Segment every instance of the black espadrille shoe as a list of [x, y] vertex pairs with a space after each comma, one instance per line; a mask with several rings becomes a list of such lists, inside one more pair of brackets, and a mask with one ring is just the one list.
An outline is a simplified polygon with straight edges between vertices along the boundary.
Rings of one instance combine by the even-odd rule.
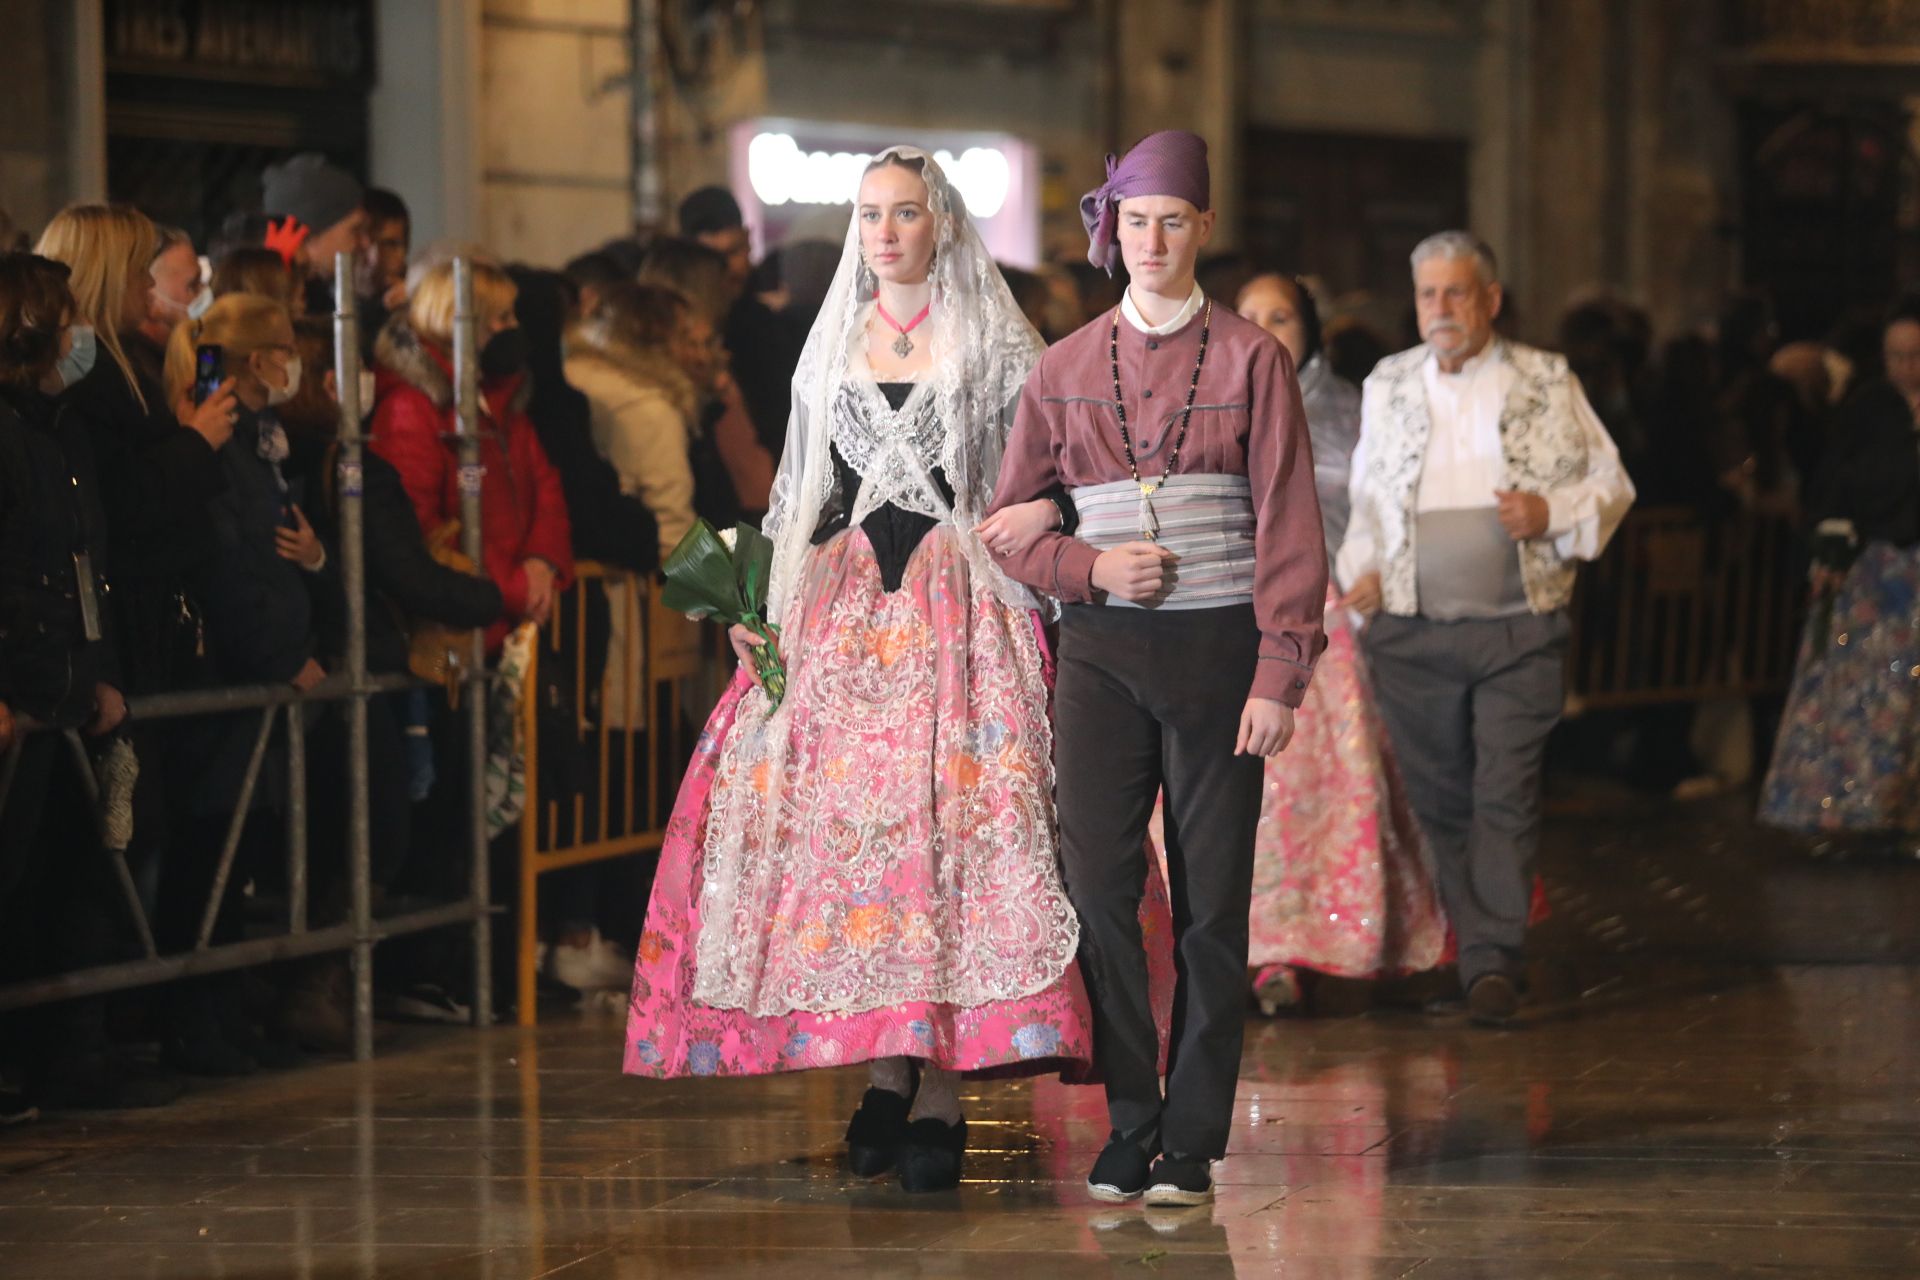
[[894, 1167], [907, 1134], [911, 1099], [887, 1090], [869, 1088], [864, 1095], [862, 1103], [851, 1119], [846, 1134], [849, 1169], [858, 1177], [875, 1177], [885, 1173]]
[[1214, 1200], [1214, 1184], [1208, 1158], [1171, 1155], [1163, 1155], [1154, 1165], [1144, 1195], [1144, 1203], [1149, 1207], [1187, 1207], [1209, 1204]]
[[963, 1154], [966, 1143], [966, 1121], [962, 1119], [951, 1125], [935, 1118], [922, 1118], [910, 1124], [899, 1152], [898, 1165], [902, 1190], [913, 1193], [951, 1190], [959, 1186]]
[[1158, 1150], [1157, 1138], [1143, 1146], [1140, 1133], [1125, 1135], [1115, 1131], [1093, 1166], [1087, 1181], [1088, 1192], [1096, 1200], [1108, 1203], [1126, 1203], [1139, 1198], [1146, 1189], [1153, 1160]]

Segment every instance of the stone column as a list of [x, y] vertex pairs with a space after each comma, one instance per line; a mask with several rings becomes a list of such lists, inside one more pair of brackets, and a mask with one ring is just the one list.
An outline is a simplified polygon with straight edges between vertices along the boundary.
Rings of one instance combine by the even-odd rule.
[[373, 184], [396, 190], [409, 203], [415, 249], [443, 240], [473, 240], [480, 236], [485, 214], [480, 181], [479, 118], [480, 13], [465, 0], [385, 0], [375, 6], [374, 24], [379, 73], [369, 97], [369, 177]]
[[17, 230], [32, 239], [57, 210], [74, 201], [105, 199], [104, 47], [100, 0], [21, 0], [7, 9], [7, 38], [15, 49], [40, 52], [11, 59], [6, 76], [0, 78], [0, 204]]

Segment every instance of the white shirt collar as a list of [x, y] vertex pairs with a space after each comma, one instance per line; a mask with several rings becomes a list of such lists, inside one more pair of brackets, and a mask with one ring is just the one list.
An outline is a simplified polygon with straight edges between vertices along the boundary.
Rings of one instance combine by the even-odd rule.
[[1205, 301], [1204, 291], [1196, 282], [1187, 301], [1176, 315], [1165, 323], [1157, 326], [1148, 324], [1134, 302], [1130, 285], [1124, 292], [1121, 307], [1122, 314], [1132, 327], [1148, 336], [1164, 336], [1175, 332], [1182, 328], [1199, 312]]
[[1492, 336], [1479, 352], [1465, 361], [1457, 373], [1447, 374], [1439, 368], [1437, 355], [1429, 348], [1426, 364], [1431, 373], [1454, 378], [1471, 379], [1485, 369], [1493, 362], [1501, 342], [1499, 335]]

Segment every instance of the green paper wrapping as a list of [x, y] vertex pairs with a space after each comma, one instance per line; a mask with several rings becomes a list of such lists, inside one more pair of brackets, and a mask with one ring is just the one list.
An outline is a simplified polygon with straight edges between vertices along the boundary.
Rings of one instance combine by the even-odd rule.
[[758, 529], [742, 522], [734, 527], [732, 546], [703, 519], [697, 521], [666, 559], [663, 605], [696, 618], [711, 618], [729, 626], [741, 625], [769, 643], [752, 648], [753, 670], [775, 709], [785, 696], [786, 672], [776, 650], [777, 630], [766, 618], [773, 545]]

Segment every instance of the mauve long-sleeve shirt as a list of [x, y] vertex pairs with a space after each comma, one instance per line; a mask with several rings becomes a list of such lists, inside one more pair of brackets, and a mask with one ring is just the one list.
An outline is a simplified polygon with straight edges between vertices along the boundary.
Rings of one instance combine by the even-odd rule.
[[[1254, 611], [1261, 632], [1260, 659], [1249, 695], [1299, 706], [1315, 663], [1324, 646], [1323, 613], [1328, 571], [1307, 423], [1291, 357], [1271, 335], [1223, 306], [1215, 306], [1191, 424], [1173, 474], [1243, 475], [1249, 478], [1256, 525]], [[1108, 312], [1046, 351], [1023, 390], [997, 485], [992, 510], [1040, 498], [1056, 484], [1074, 488], [1132, 479], [1119, 433], [1109, 346], [1114, 317]], [[1197, 315], [1170, 333], [1144, 332], [1126, 320], [1119, 323], [1118, 352], [1121, 390], [1141, 478], [1159, 480], [1176, 437], [1199, 347], [1203, 319]], [[1027, 550], [1001, 561], [1009, 577], [1068, 603], [1090, 603], [1100, 598], [1090, 579], [1099, 551], [1084, 541], [1056, 532], [1042, 535]]]

